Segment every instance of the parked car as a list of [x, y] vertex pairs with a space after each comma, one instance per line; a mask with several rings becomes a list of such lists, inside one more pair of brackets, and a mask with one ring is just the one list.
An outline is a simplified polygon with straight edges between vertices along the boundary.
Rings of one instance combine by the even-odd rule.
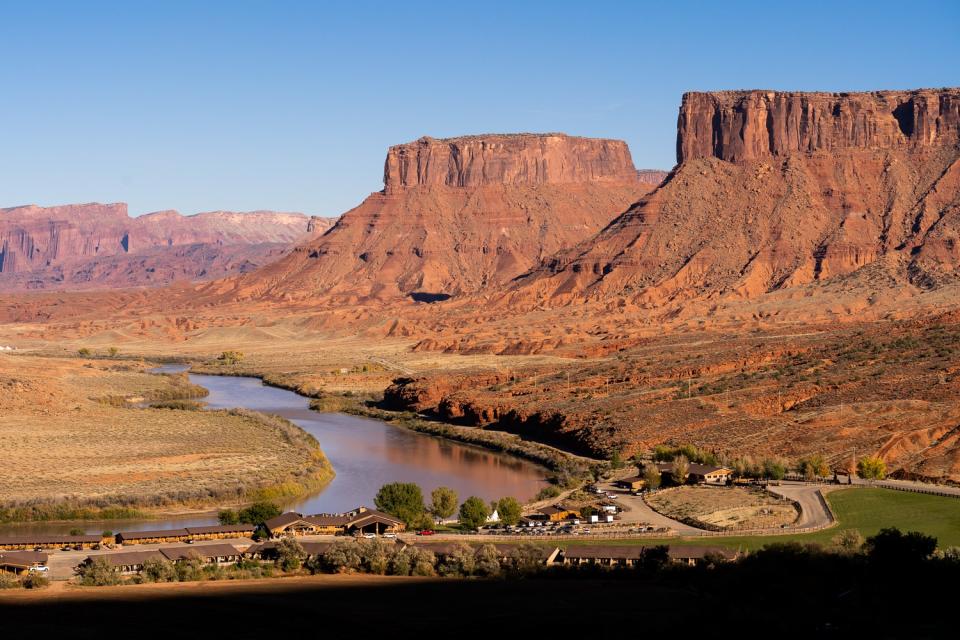
[[29, 573], [36, 573], [45, 574], [49, 572], [49, 567], [45, 566], [39, 566], [30, 568]]
[[426, 530], [422, 530], [418, 531], [416, 535], [421, 536], [430, 536], [435, 534], [434, 530], [424, 529]]
[[372, 533], [366, 533], [362, 536], [366, 539], [374, 539], [377, 537], [376, 534]]
[[396, 533], [388, 532], [382, 535], [383, 538], [393, 539], [397, 538], [397, 537]]

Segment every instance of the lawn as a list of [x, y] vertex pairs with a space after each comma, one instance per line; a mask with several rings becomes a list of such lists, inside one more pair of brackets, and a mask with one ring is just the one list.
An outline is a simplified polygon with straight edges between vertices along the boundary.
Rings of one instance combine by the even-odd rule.
[[883, 489], [861, 488], [839, 489], [826, 495], [837, 516], [838, 522], [837, 526], [813, 533], [777, 536], [734, 536], [673, 539], [593, 540], [571, 541], [571, 544], [702, 544], [719, 545], [748, 549], [756, 549], [773, 542], [795, 541], [828, 544], [835, 535], [846, 529], [857, 529], [867, 538], [885, 527], [895, 527], [905, 531], [919, 531], [936, 537], [941, 548], [960, 545], [960, 499]]

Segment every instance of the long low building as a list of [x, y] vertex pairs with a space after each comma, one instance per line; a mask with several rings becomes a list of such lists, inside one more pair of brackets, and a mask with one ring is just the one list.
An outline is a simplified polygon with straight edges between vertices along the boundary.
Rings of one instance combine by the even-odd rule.
[[243, 554], [239, 549], [227, 544], [209, 544], [190, 547], [162, 548], [157, 550], [137, 551], [129, 551], [101, 554], [87, 557], [82, 564], [89, 565], [97, 559], [101, 559], [109, 565], [124, 574], [133, 574], [141, 572], [145, 563], [149, 561], [159, 561], [178, 562], [195, 558], [206, 564], [229, 564], [240, 560]]
[[37, 534], [39, 535], [29, 535], [0, 537], [0, 550], [32, 550], [38, 548], [61, 548], [66, 547], [84, 549], [96, 548], [104, 542], [104, 537], [97, 535]]
[[14, 551], [12, 552], [0, 552], [0, 573], [6, 573], [16, 575], [23, 575], [29, 573], [31, 570], [46, 566], [48, 561], [48, 555], [42, 552], [28, 551]]
[[205, 540], [235, 538], [252, 536], [256, 530], [256, 526], [251, 524], [233, 524], [229, 525], [219, 525], [196, 527], [187, 527], [186, 530], [191, 540]]
[[149, 544], [179, 542], [183, 542], [191, 538], [186, 528], [182, 529], [155, 530], [124, 532], [117, 533], [115, 537], [117, 544], [127, 545], [130, 544]]
[[[564, 548], [555, 561], [564, 564], [594, 564], [606, 566], [634, 566], [640, 563], [650, 548], [640, 545], [583, 545]], [[726, 561], [736, 560], [740, 553], [724, 547], [675, 545], [668, 548], [668, 555], [671, 561], [694, 566], [709, 558], [714, 558]]]
[[[271, 560], [276, 559], [278, 541], [268, 541], [261, 543], [254, 544], [245, 550], [244, 555], [249, 558], [254, 559]], [[321, 556], [327, 552], [333, 543], [327, 542], [299, 541], [301, 547], [308, 558], [317, 556]]]

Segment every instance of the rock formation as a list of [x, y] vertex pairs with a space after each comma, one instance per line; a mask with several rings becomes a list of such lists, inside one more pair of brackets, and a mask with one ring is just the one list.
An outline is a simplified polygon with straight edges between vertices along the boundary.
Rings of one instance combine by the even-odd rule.
[[[625, 297], [642, 305], [657, 306], [690, 299], [709, 301], [719, 296], [754, 297], [776, 290], [839, 278], [873, 264], [910, 286], [931, 287], [956, 278], [960, 255], [960, 89], [858, 94], [783, 93], [759, 91], [685, 94], [680, 112], [677, 144], [679, 165], [661, 187], [631, 207], [596, 236], [559, 255], [517, 283], [506, 301], [513, 305], [545, 300], [561, 303], [590, 298]], [[870, 287], [865, 283], [853, 296], [870, 296]]]
[[475, 135], [444, 140], [425, 138], [389, 149], [385, 165], [383, 191], [371, 194], [361, 205], [344, 214], [332, 230], [254, 275], [235, 282], [212, 284], [210, 290], [243, 298], [336, 299], [342, 302], [410, 297], [429, 302], [499, 286], [535, 266], [539, 260], [591, 236], [654, 185], [640, 181], [625, 142], [574, 137], [559, 134]]
[[679, 163], [700, 158], [713, 157], [734, 162], [757, 160], [799, 152], [836, 151], [847, 149], [913, 149], [957, 144], [960, 133], [960, 89], [884, 91], [868, 93], [808, 93], [761, 91], [730, 91], [711, 93], [688, 93], [683, 96], [678, 123], [677, 154]]
[[302, 241], [329, 227], [332, 221], [298, 214], [261, 211], [241, 213], [219, 211], [183, 216], [175, 211], [163, 211], [130, 218], [125, 203], [103, 204], [94, 203], [51, 207], [25, 206], [0, 210], [0, 289], [11, 290], [49, 288], [133, 286], [165, 284], [175, 279], [207, 279], [250, 270], [281, 254], [281, 249], [296, 241]]

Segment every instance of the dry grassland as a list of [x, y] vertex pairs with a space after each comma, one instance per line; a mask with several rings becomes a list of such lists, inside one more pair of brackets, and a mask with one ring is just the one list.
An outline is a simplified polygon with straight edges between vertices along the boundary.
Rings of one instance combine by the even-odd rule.
[[159, 376], [146, 373], [144, 365], [102, 360], [62, 359], [17, 355], [0, 355], [0, 438], [3, 442], [7, 460], [0, 470], [0, 520], [49, 519], [130, 515], [122, 510], [131, 508], [167, 511], [239, 502], [261, 497], [289, 497], [318, 487], [332, 477], [332, 471], [314, 439], [288, 423], [250, 412], [204, 411], [137, 408], [137, 402], [197, 395], [184, 376]]
[[659, 512], [675, 519], [692, 524], [705, 525], [712, 529], [733, 530], [759, 528], [771, 528], [793, 523], [799, 517], [795, 506], [759, 489], [742, 487], [681, 487], [656, 493], [648, 499], [648, 503]]

